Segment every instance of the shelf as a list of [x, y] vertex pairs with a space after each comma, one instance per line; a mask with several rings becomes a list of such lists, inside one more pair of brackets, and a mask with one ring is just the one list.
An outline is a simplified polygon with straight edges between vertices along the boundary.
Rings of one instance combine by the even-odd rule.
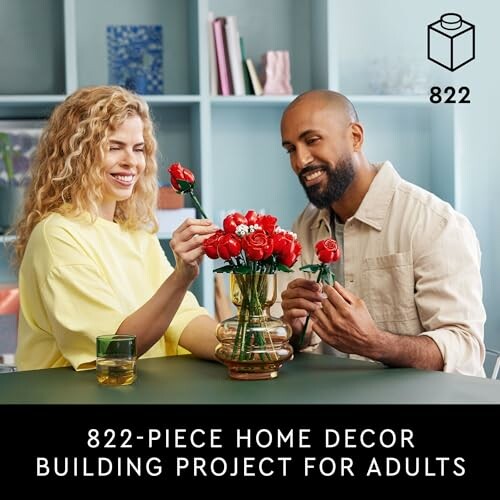
[[77, 87], [108, 82], [108, 68], [106, 30], [108, 25], [161, 25], [163, 45], [163, 90], [165, 94], [189, 94], [195, 96], [199, 95], [198, 61], [197, 44], [198, 36], [196, 19], [198, 8], [198, 0], [148, 0], [139, 6], [136, 0], [109, 1], [95, 0], [78, 1], [72, 0], [75, 15], [72, 19], [75, 45], [75, 77]]
[[63, 101], [67, 97], [64, 95], [0, 95], [0, 105], [13, 106], [28, 106], [50, 104], [57, 104]]
[[176, 105], [197, 104], [201, 102], [201, 97], [198, 95], [145, 95], [141, 96], [148, 104], [160, 105]]
[[356, 105], [360, 104], [401, 105], [430, 105], [429, 97], [426, 95], [364, 95], [354, 94], [346, 96], [351, 100], [351, 102]]
[[14, 2], [7, 0], [0, 0], [0, 23], [1, 43], [0, 62], [2, 69], [2, 76], [0, 80], [0, 94], [9, 95], [17, 93], [26, 95], [39, 94], [60, 94], [65, 92], [64, 35], [63, 0], [24, 1]]
[[[343, 0], [257, 0], [251, 3], [241, 0], [145, 0], [140, 5], [134, 0], [26, 0], [19, 2], [0, 0], [0, 26], [9, 45], [0, 58], [6, 67], [15, 69], [0, 86], [0, 119], [45, 119], [53, 109], [78, 87], [105, 84], [109, 82], [106, 31], [108, 25], [161, 25], [163, 38], [163, 94], [142, 96], [150, 106], [158, 143], [158, 179], [161, 184], [170, 182], [166, 167], [173, 162], [180, 162], [191, 169], [197, 178], [197, 194], [206, 212], [216, 223], [229, 210], [263, 210], [278, 217], [281, 227], [289, 228], [308, 200], [290, 167], [289, 160], [281, 145], [280, 122], [284, 108], [298, 95], [311, 89], [341, 89], [360, 111], [360, 119], [366, 130], [366, 154], [373, 161], [391, 160], [403, 176], [453, 202], [455, 189], [454, 164], [455, 141], [453, 136], [454, 110], [431, 106], [427, 95], [376, 95], [371, 93], [384, 62], [377, 66], [370, 63], [381, 53], [387, 56], [389, 67], [406, 67], [417, 50], [417, 46], [394, 46], [393, 29], [385, 20], [388, 10], [365, 0], [360, 0], [367, 15], [359, 16], [359, 6]], [[289, 50], [293, 95], [214, 96], [210, 94], [208, 40], [212, 33], [207, 20], [210, 11], [216, 16], [236, 15], [246, 54], [258, 66], [267, 50]], [[197, 290], [200, 302], [213, 311], [213, 279], [210, 262], [204, 262]], [[173, 226], [164, 225], [158, 236], [168, 255]], [[5, 257], [0, 265], [0, 281], [13, 281]], [[388, 88], [409, 89], [383, 71]], [[383, 49], [371, 42], [384, 41]], [[26, 35], [31, 43], [29, 47], [23, 43]], [[186, 209], [192, 202], [186, 197]], [[28, 28], [20, 33], [19, 26]], [[33, 53], [32, 45], [40, 49]]]
[[[66, 95], [0, 95], [0, 106], [34, 106], [49, 104], [60, 104], [66, 97]], [[199, 95], [143, 95], [142, 97], [147, 103], [158, 105], [174, 105], [178, 104], [180, 105], [198, 103], [202, 100]]]
[[[296, 95], [284, 95], [280, 96], [272, 95], [266, 95], [262, 96], [219, 96], [211, 97], [210, 101], [213, 106], [273, 106], [287, 104], [297, 97]], [[355, 104], [370, 104], [393, 105], [422, 105], [431, 104], [427, 95], [370, 95], [348, 95], [348, 98]]]
[[278, 105], [281, 106], [290, 102], [297, 96], [294, 95], [267, 95], [263, 96], [221, 96], [211, 97], [210, 102], [215, 106], [249, 106], [253, 107], [258, 106], [274, 106]]
[[0, 119], [43, 119], [48, 117], [55, 106], [63, 101], [66, 96], [61, 94], [48, 95], [44, 94], [45, 95], [0, 95]]

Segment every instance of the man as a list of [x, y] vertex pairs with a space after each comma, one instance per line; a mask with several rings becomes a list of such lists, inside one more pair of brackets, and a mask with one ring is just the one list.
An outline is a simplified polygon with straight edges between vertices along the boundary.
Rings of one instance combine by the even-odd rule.
[[482, 286], [480, 274], [480, 250], [474, 230], [466, 218], [434, 195], [401, 179], [389, 161], [379, 165], [370, 164], [363, 152], [364, 131], [351, 102], [338, 92], [315, 90], [300, 95], [285, 109], [281, 124], [282, 143], [290, 157], [290, 163], [311, 202], [295, 222], [294, 229], [303, 247], [300, 265], [316, 262], [314, 248], [316, 241], [332, 237], [340, 244], [342, 257], [333, 269], [338, 278], [334, 287], [317, 285], [314, 280], [299, 278], [292, 280], [282, 295], [283, 319], [293, 327], [292, 341], [296, 347], [307, 315], [311, 315], [305, 342], [300, 348], [358, 358], [368, 358], [391, 366], [408, 367], [483, 376], [485, 311], [482, 302]]

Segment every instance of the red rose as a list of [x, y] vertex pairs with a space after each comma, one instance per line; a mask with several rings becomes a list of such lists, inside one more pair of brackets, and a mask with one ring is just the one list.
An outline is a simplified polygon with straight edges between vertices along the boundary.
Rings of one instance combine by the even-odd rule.
[[218, 240], [217, 251], [220, 258], [224, 260], [227, 260], [238, 255], [241, 250], [241, 243], [239, 238], [233, 234], [223, 234]]
[[191, 190], [195, 182], [195, 177], [193, 173], [188, 169], [184, 167], [179, 163], [172, 163], [168, 169], [171, 177], [170, 181], [174, 189], [178, 192], [184, 192], [186, 191], [185, 187], [184, 189], [179, 185], [178, 181], [184, 181], [191, 184]]
[[289, 267], [293, 266], [301, 252], [301, 246], [297, 239], [292, 234], [287, 232], [273, 234], [274, 252], [279, 258], [280, 262]]
[[336, 241], [332, 239], [325, 239], [317, 242], [315, 246], [317, 256], [320, 261], [324, 263], [330, 263], [338, 261], [340, 259], [341, 253]]
[[246, 254], [249, 260], [256, 261], [264, 260], [271, 256], [273, 249], [273, 240], [263, 230], [259, 230], [248, 234], [242, 239], [242, 247]]
[[204, 240], [203, 244], [203, 248], [207, 256], [212, 259], [217, 259], [219, 255], [218, 254], [218, 241], [224, 234], [223, 230], [219, 230], [208, 238]]
[[292, 267], [296, 262], [301, 252], [301, 245], [297, 242], [296, 242], [294, 247], [294, 251], [287, 254], [280, 255], [279, 258], [280, 262], [289, 267]]
[[277, 218], [271, 215], [259, 215], [257, 220], [257, 224], [259, 224], [264, 231], [271, 235], [274, 233], [276, 225], [277, 219]]
[[246, 213], [245, 217], [247, 221], [247, 225], [255, 225], [257, 222], [258, 224], [258, 218], [259, 216], [256, 211], [252, 210], [250, 210]]
[[240, 213], [237, 212], [227, 215], [223, 222], [223, 226], [226, 233], [235, 233], [236, 229], [239, 225], [243, 224], [247, 225], [247, 218]]

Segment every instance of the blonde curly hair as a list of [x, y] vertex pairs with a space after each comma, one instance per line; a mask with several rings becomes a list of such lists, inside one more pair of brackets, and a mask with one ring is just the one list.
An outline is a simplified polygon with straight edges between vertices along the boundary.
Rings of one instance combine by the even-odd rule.
[[108, 149], [108, 138], [111, 132], [121, 125], [129, 116], [139, 116], [143, 123], [145, 169], [135, 185], [132, 196], [126, 200], [117, 202], [114, 220], [127, 229], [145, 228], [155, 233], [159, 228], [155, 214], [158, 193], [157, 166], [156, 157], [157, 145], [148, 106], [140, 97], [118, 86], [94, 86], [78, 89], [54, 109], [42, 133], [31, 168], [31, 182], [26, 191], [23, 210], [15, 229], [17, 237], [14, 242], [15, 264], [20, 265], [30, 236], [36, 224], [53, 212], [77, 216], [85, 212], [90, 214], [92, 221], [98, 217], [98, 206], [103, 197], [104, 170], [102, 166], [105, 153]]

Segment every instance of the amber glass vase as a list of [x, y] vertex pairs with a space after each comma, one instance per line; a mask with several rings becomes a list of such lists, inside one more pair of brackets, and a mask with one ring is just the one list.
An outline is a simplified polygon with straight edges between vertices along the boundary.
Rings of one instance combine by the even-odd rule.
[[290, 327], [277, 318], [271, 317], [269, 309], [276, 299], [276, 274], [250, 273], [248, 274], [230, 274], [230, 291], [232, 303], [238, 308], [238, 314], [219, 323], [217, 330], [217, 336], [219, 343], [215, 350], [216, 357], [228, 367], [230, 378], [244, 380], [263, 380], [277, 377], [279, 368], [293, 355], [293, 349], [288, 341], [291, 335]]

